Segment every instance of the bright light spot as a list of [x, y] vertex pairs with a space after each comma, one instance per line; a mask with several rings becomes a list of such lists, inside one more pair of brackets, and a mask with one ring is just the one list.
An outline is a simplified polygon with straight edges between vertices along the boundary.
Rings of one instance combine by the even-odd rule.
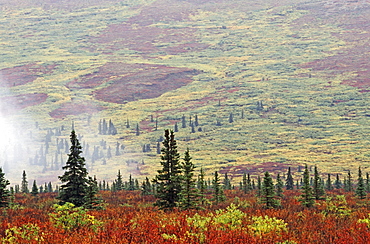
[[9, 123], [0, 113], [0, 152], [4, 152], [4, 150], [5, 150], [12, 147], [14, 145], [15, 141], [15, 132], [14, 128], [11, 123]]

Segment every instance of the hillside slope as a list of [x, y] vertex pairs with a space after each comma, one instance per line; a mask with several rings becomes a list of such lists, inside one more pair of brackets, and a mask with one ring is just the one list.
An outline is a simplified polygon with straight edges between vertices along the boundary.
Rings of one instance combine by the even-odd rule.
[[[354, 170], [360, 165], [364, 168], [369, 167], [369, 73], [370, 1], [278, 1], [254, 1], [226, 0], [204, 1], [193, 0], [87, 1], [12, 1], [0, 0], [0, 29], [0, 68], [1, 124], [6, 132], [1, 143], [1, 162], [12, 182], [20, 181], [22, 169], [26, 169], [30, 179], [38, 179], [39, 183], [56, 180], [66, 159], [70, 129], [73, 120], [83, 145], [90, 173], [101, 179], [113, 180], [119, 170], [140, 179], [153, 176], [160, 163], [156, 148], [165, 128], [174, 129], [177, 122], [179, 130], [176, 134], [181, 154], [188, 146], [196, 166], [204, 167], [208, 175], [217, 170], [228, 174], [236, 180], [246, 171], [256, 175], [266, 170], [274, 173], [283, 172], [290, 166], [296, 169], [304, 164], [319, 165], [322, 172], [342, 173], [346, 170]], [[99, 134], [99, 126], [104, 118], [107, 123], [110, 119], [119, 133], [113, 135]]]

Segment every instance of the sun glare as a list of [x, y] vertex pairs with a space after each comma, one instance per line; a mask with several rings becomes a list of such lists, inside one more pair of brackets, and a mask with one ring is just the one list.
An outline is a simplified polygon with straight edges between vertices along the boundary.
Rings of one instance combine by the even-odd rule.
[[10, 122], [8, 122], [5, 118], [5, 117], [0, 114], [0, 126], [1, 130], [0, 139], [0, 150], [3, 151], [10, 147], [14, 144], [15, 138], [15, 132], [13, 127]]

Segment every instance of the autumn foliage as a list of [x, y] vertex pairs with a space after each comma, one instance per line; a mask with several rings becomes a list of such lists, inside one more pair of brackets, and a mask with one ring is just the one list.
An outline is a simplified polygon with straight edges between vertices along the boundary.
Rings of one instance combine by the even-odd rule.
[[245, 194], [238, 190], [230, 190], [225, 192], [228, 200], [218, 205], [209, 205], [204, 210], [172, 211], [162, 211], [152, 205], [155, 201], [154, 196], [142, 196], [139, 191], [120, 191], [116, 192], [104, 191], [100, 192], [105, 202], [105, 210], [86, 210], [67, 205], [63, 207], [57, 205], [55, 193], [42, 193], [35, 197], [29, 194], [17, 194], [11, 207], [2, 210], [0, 220], [0, 235], [3, 243], [179, 243], [347, 243], [370, 243], [370, 206], [368, 200], [360, 200], [351, 193], [346, 193], [339, 190], [329, 192], [325, 200], [316, 201], [314, 207], [310, 208], [303, 207], [299, 201], [299, 191], [295, 190], [285, 191], [279, 208], [269, 209], [255, 197], [253, 192], [249, 194]]

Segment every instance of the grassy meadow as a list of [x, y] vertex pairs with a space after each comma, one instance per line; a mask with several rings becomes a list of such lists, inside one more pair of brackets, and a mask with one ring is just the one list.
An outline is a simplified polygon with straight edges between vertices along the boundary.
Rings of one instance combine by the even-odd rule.
[[[56, 139], [68, 139], [72, 120], [85, 148], [88, 143], [90, 155], [86, 155], [89, 172], [100, 180], [114, 180], [118, 170], [140, 179], [154, 176], [159, 166], [159, 156], [156, 152], [156, 145], [166, 128], [174, 129], [174, 123], [178, 123], [179, 131], [175, 133], [181, 155], [188, 147], [196, 167], [203, 167], [209, 177], [216, 170], [229, 174], [237, 185], [243, 172], [251, 172], [254, 177], [268, 169], [272, 173], [285, 173], [289, 165], [298, 176], [297, 166], [318, 165], [322, 173], [343, 173], [347, 170], [355, 171], [359, 165], [365, 169], [370, 166], [369, 139], [369, 94], [366, 90], [368, 65], [363, 54], [367, 49], [368, 27], [360, 24], [369, 12], [367, 4], [334, 2], [331, 6], [322, 1], [281, 1], [276, 5], [274, 1], [252, 2], [235, 0], [229, 1], [184, 1], [166, 0], [112, 1], [75, 2], [42, 4], [38, 1], [16, 1], [13, 7], [1, 0], [0, 24], [0, 96], [4, 98], [30, 94], [47, 94], [47, 100], [29, 107], [16, 98], [14, 112], [2, 116], [20, 129], [20, 137], [33, 143], [24, 145], [23, 154], [12, 157], [8, 152], [2, 153], [2, 164], [8, 168], [7, 174], [13, 183], [21, 179], [21, 170], [27, 170], [29, 179], [37, 179], [40, 184], [47, 181], [57, 182], [56, 176], [61, 174], [60, 164], [67, 157], [64, 151], [56, 154]], [[103, 118], [112, 120], [118, 131], [118, 135], [98, 135], [98, 123]], [[50, 130], [54, 130], [65, 127], [61, 135], [53, 135], [45, 153], [45, 137]], [[114, 153], [117, 141], [121, 146], [120, 155], [107, 158], [108, 148], [99, 143], [104, 140]], [[90, 158], [93, 148], [99, 146], [101, 154], [99, 159], [92, 163]], [[46, 157], [46, 163], [39, 164], [34, 162], [35, 154]], [[189, 119], [193, 122], [197, 115], [199, 124], [192, 133]], [[170, 82], [176, 79], [183, 81], [185, 85], [177, 87]], [[150, 144], [151, 152], [142, 152], [143, 144]], [[158, 94], [151, 96], [147, 94], [154, 88], [158, 90]], [[182, 116], [186, 117], [186, 128], [182, 128]], [[136, 125], [140, 127], [140, 135], [136, 135]]]

